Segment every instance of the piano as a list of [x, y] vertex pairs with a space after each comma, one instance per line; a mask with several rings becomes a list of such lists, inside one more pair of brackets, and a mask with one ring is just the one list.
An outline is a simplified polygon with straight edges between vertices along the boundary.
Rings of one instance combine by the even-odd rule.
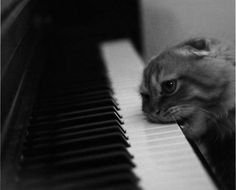
[[[126, 32], [112, 35], [101, 39], [101, 29], [96, 37], [90, 38], [89, 30], [81, 31], [85, 28], [72, 26], [75, 20], [70, 23], [65, 22], [55, 9], [52, 17], [46, 12], [44, 4], [40, 4], [43, 8], [37, 8], [39, 1], [16, 1], [11, 7], [4, 12], [2, 40], [5, 48], [2, 63], [2, 118], [1, 160], [2, 164], [1, 188], [5, 190], [70, 190], [74, 189], [95, 190], [154, 190], [158, 189], [165, 190], [176, 189], [180, 190], [197, 189], [211, 190], [218, 189], [218, 185], [208, 168], [204, 160], [192, 143], [187, 140], [177, 124], [167, 125], [148, 123], [141, 111], [141, 101], [138, 91], [144, 64], [140, 55], [141, 49], [137, 34], [131, 35], [133, 30]], [[23, 24], [24, 26], [14, 40], [14, 30]], [[27, 14], [22, 14], [21, 10], [34, 15], [31, 19], [27, 20]], [[64, 8], [65, 2], [60, 0], [59, 7]], [[18, 13], [18, 17], [12, 18], [11, 8], [14, 14]], [[18, 46], [16, 42], [19, 36], [22, 37]], [[15, 51], [10, 48], [17, 46]], [[32, 26], [28, 27], [29, 20]], [[69, 16], [74, 15], [68, 11]], [[133, 3], [138, 1], [126, 1]], [[127, 7], [120, 3], [121, 7]], [[129, 21], [125, 24], [129, 26]], [[89, 6], [93, 5], [90, 1]]]

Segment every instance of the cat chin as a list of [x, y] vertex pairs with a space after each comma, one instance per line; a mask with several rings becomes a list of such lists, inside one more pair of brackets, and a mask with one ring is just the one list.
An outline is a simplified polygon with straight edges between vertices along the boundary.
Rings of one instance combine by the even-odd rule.
[[194, 126], [194, 124], [190, 122], [181, 123], [181, 124], [180, 126], [180, 122], [177, 122], [183, 132], [186, 137], [195, 141], [198, 141], [204, 134], [205, 132], [206, 131], [201, 128], [196, 128], [196, 126]]
[[197, 140], [200, 139], [205, 132], [204, 128], [205, 124], [200, 121], [204, 121], [202, 119], [198, 118], [199, 119], [197, 123], [195, 120], [195, 117], [191, 117], [191, 116], [184, 118], [182, 116], [182, 119], [176, 121], [174, 120], [169, 120], [166, 118], [162, 118], [156, 117], [152, 115], [145, 114], [148, 121], [154, 123], [164, 124], [168, 124], [177, 123], [180, 127], [186, 137], [193, 140]]
[[167, 120], [166, 118], [166, 120], [158, 118], [159, 117], [155, 117], [151, 115], [146, 115], [147, 120], [150, 122], [154, 123], [167, 124], [176, 123], [176, 121], [171, 120]]
[[197, 131], [190, 129], [192, 128], [184, 127], [182, 130], [185, 136], [189, 139], [194, 140], [192, 141], [197, 142], [202, 138], [203, 134], [200, 132], [195, 132]]

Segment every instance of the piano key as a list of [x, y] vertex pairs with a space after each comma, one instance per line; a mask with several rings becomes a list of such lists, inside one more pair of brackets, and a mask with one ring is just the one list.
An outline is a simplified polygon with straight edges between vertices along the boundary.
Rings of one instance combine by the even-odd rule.
[[38, 123], [48, 121], [55, 121], [59, 119], [68, 118], [70, 118], [76, 116], [88, 115], [93, 114], [107, 112], [113, 111], [117, 112], [118, 110], [113, 106], [102, 106], [104, 107], [100, 107], [87, 109], [78, 110], [64, 113], [53, 115], [48, 115], [41, 117], [31, 118], [31, 119], [30, 123], [35, 124], [33, 123]]
[[46, 183], [40, 184], [26, 185], [22, 187], [25, 188], [35, 190], [49, 190], [54, 189], [58, 190], [79, 189], [94, 190], [92, 189], [101, 190], [111, 190], [109, 189], [116, 190], [123, 190], [121, 189], [130, 190], [137, 189], [136, 185], [135, 185], [138, 179], [134, 177], [134, 175], [129, 171], [131, 170], [128, 170], [120, 174], [118, 171], [113, 171], [116, 172], [109, 175], [103, 175], [97, 174], [99, 175], [94, 178], [90, 177], [86, 179], [86, 178], [79, 179], [78, 180], [77, 175], [75, 179], [74, 178], [70, 178], [70, 179], [66, 181], [61, 181], [64, 183], [52, 183], [50, 180], [50, 183], [44, 184]]
[[76, 139], [69, 139], [50, 144], [40, 144], [42, 145], [33, 146], [29, 145], [24, 147], [23, 151], [23, 155], [31, 155], [35, 156], [36, 155], [57, 153], [61, 151], [71, 150], [80, 149], [84, 149], [89, 148], [95, 146], [101, 146], [106, 144], [107, 142], [117, 144], [115, 143], [120, 143], [126, 146], [130, 146], [127, 142], [127, 137], [123, 135], [125, 134], [119, 133], [111, 133], [109, 134], [95, 135], [91, 137], [87, 137]]
[[44, 108], [36, 109], [35, 112], [40, 115], [41, 114], [50, 114], [51, 112], [54, 113], [66, 112], [68, 110], [72, 110], [72, 109], [76, 110], [83, 109], [87, 109], [89, 108], [103, 106], [108, 104], [116, 106], [118, 104], [114, 101], [115, 100], [109, 97], [107, 97], [102, 99], [93, 100], [82, 102], [78, 102], [77, 104], [73, 104], [59, 105], [46, 108]]
[[57, 90], [53, 90], [53, 93], [51, 93], [47, 91], [45, 95], [41, 95], [42, 97], [42, 99], [55, 98], [66, 96], [73, 94], [81, 94], [79, 93], [84, 92], [95, 91], [101, 89], [108, 89], [108, 90], [110, 89], [109, 84], [103, 83], [99, 83], [101, 84], [97, 84], [93, 86], [84, 85], [86, 86], [83, 87], [82, 85], [81, 89], [79, 85], [78, 88], [69, 88], [66, 90], [60, 90], [62, 89]]
[[42, 104], [42, 103], [35, 106], [35, 109], [40, 109], [45, 107], [49, 107], [54, 105], [56, 106], [65, 104], [69, 104], [73, 103], [89, 101], [99, 99], [108, 98], [106, 97], [111, 97], [111, 93], [112, 94], [110, 90], [105, 90], [101, 91], [98, 91], [98, 93], [84, 94], [81, 95], [81, 94], [73, 96], [66, 97], [59, 99], [59, 101], [52, 100], [49, 102]]
[[126, 146], [122, 144], [107, 144], [107, 145], [92, 147], [85, 149], [79, 150], [81, 149], [76, 150], [59, 152], [58, 153], [45, 155], [31, 156], [22, 157], [21, 164], [22, 166], [29, 165], [37, 164], [39, 163], [51, 161], [52, 162], [55, 160], [62, 160], [67, 158], [76, 157], [81, 157], [79, 158], [96, 155], [100, 155], [113, 152], [122, 152], [122, 151], [126, 152]]
[[66, 128], [67, 126], [78, 125], [82, 125], [87, 123], [103, 121], [108, 120], [115, 120], [119, 122], [121, 124], [123, 124], [122, 118], [119, 114], [114, 111], [110, 112], [106, 112], [102, 113], [94, 114], [72, 118], [61, 120], [57, 122], [58, 121], [55, 121], [51, 123], [35, 124], [30, 126], [28, 130], [29, 131], [47, 131], [58, 128]]
[[[55, 120], [40, 121], [36, 122], [30, 122], [32, 123], [31, 126], [34, 127], [34, 128], [43, 126], [61, 124], [65, 126], [66, 124], [77, 120], [82, 121], [82, 120], [86, 120], [86, 118], [90, 118], [93, 117], [93, 118], [102, 116], [109, 115], [109, 114], [114, 115], [121, 119], [122, 117], [117, 111], [116, 106], [115, 108], [112, 104], [110, 107], [113, 108], [113, 107], [116, 109], [112, 109], [105, 111], [107, 110], [103, 110], [103, 112], [99, 113], [100, 112], [85, 114], [87, 115], [82, 115], [63, 118], [59, 118]], [[103, 107], [107, 107], [109, 106], [105, 106]]]
[[65, 171], [63, 172], [74, 170], [80, 170], [78, 171], [86, 170], [92, 168], [94, 168], [106, 166], [124, 162], [129, 164], [133, 167], [134, 166], [132, 162], [131, 161], [131, 157], [129, 153], [125, 151], [121, 150], [123, 151], [118, 151], [100, 154], [87, 156], [85, 157], [79, 157], [75, 156], [66, 158], [67, 159], [59, 160], [47, 160], [49, 161], [39, 163], [24, 165], [24, 170], [23, 175], [32, 175], [33, 172], [36, 175], [40, 175], [43, 173], [48, 173], [56, 171]]
[[109, 86], [108, 88], [103, 89], [99, 89], [91, 91], [87, 91], [83, 92], [85, 91], [78, 93], [73, 93], [68, 95], [55, 97], [48, 98], [38, 99], [38, 103], [37, 101], [36, 106], [40, 106], [40, 104], [48, 104], [48, 103], [50, 104], [51, 102], [54, 103], [66, 100], [69, 100], [75, 98], [91, 96], [96, 96], [100, 94], [105, 92], [109, 92], [112, 93], [112, 91]]
[[112, 133], [119, 132], [124, 134], [122, 130], [118, 127], [112, 126], [108, 127], [105, 127], [92, 130], [80, 131], [74, 131], [71, 133], [65, 133], [58, 135], [51, 136], [47, 136], [43, 135], [44, 136], [39, 136], [36, 138], [31, 136], [30, 138], [27, 138], [27, 143], [25, 143], [25, 145], [30, 144], [28, 145], [36, 144], [53, 143], [57, 141], [61, 141], [67, 139], [73, 139], [77, 138], [88, 137], [101, 134], [107, 134]]
[[[41, 189], [49, 188], [57, 188], [63, 184], [66, 183], [75, 183], [75, 182], [79, 183], [90, 179], [105, 178], [105, 181], [108, 176], [109, 176], [113, 174], [117, 174], [120, 175], [116, 177], [118, 177], [128, 173], [130, 173], [130, 165], [126, 164], [122, 164], [118, 165], [112, 166], [96, 169], [98, 168], [89, 169], [85, 171], [81, 171], [66, 173], [61, 173], [58, 175], [54, 175], [49, 178], [51, 179], [43, 178], [32, 178], [25, 180], [23, 184], [22, 184], [24, 188], [22, 189], [26, 189], [26, 187], [30, 187], [40, 186]], [[138, 189], [133, 187], [135, 183], [132, 183], [132, 189]], [[131, 177], [132, 179], [136, 181], [137, 179], [138, 178]]]
[[148, 190], [163, 189], [177, 189], [181, 190], [196, 189], [201, 189], [208, 190], [217, 189], [213, 181], [210, 177], [192, 148], [186, 139], [178, 125], [176, 124], [161, 125], [148, 122], [144, 117], [141, 110], [141, 99], [138, 93], [139, 85], [141, 81], [143, 67], [143, 63], [130, 42], [126, 40], [116, 41], [103, 43], [100, 47], [103, 58], [108, 69], [109, 76], [114, 92], [114, 96], [120, 104], [120, 112], [123, 117], [124, 123], [124, 128], [127, 132], [131, 146], [129, 150], [134, 157], [134, 162], [137, 166], [134, 170], [135, 174], [141, 179], [140, 184], [141, 188]]
[[68, 126], [64, 127], [63, 126], [58, 128], [59, 127], [55, 127], [48, 129], [50, 130], [41, 130], [41, 129], [36, 131], [34, 130], [29, 130], [29, 127], [28, 130], [28, 134], [27, 138], [31, 138], [42, 136], [49, 136], [60, 135], [60, 134], [73, 132], [80, 131], [85, 131], [97, 129], [103, 127], [111, 127], [109, 126], [119, 127], [125, 134], [125, 130], [121, 127], [120, 121], [116, 120], [105, 120], [107, 121], [91, 122], [85, 124]]

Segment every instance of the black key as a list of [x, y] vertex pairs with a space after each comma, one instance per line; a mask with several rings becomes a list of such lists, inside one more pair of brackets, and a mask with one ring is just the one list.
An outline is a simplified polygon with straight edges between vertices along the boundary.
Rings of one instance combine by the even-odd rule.
[[23, 155], [28, 155], [35, 156], [44, 154], [52, 154], [65, 151], [82, 149], [81, 150], [97, 146], [101, 146], [106, 145], [109, 141], [109, 144], [115, 144], [119, 143], [124, 145], [128, 147], [129, 145], [125, 136], [121, 133], [110, 133], [112, 134], [99, 135], [91, 137], [87, 137], [83, 138], [70, 140], [70, 139], [50, 144], [43, 144], [35, 146], [30, 147], [30, 144], [28, 147], [24, 147], [23, 151]]
[[112, 106], [116, 107], [116, 109], [119, 109], [117, 104], [115, 100], [111, 98], [104, 98], [106, 99], [90, 101], [76, 104], [60, 106], [58, 107], [52, 107], [47, 109], [43, 109], [35, 111], [33, 115], [35, 116], [36, 114], [40, 116], [55, 114], [65, 113], [68, 112], [81, 110], [95, 108], [97, 107]]
[[30, 123], [32, 124], [37, 123], [50, 121], [54, 121], [59, 119], [68, 118], [76, 116], [88, 115], [92, 114], [101, 113], [105, 112], [118, 111], [114, 106], [105, 106], [103, 107], [92, 108], [88, 109], [75, 111], [64, 113], [53, 115], [48, 115], [41, 117], [32, 118]]
[[84, 125], [82, 124], [97, 122], [111, 120], [116, 120], [121, 124], [123, 124], [123, 120], [122, 122], [121, 117], [117, 112], [114, 111], [112, 112], [108, 112], [96, 114], [94, 114], [83, 116], [70, 118], [52, 122], [48, 122], [40, 124], [35, 124], [30, 126], [28, 130], [30, 131], [28, 132], [41, 131], [48, 131], [52, 129], [65, 128], [68, 126], [77, 125]]
[[108, 98], [112, 97], [112, 92], [109, 90], [104, 90], [102, 91], [98, 91], [95, 93], [91, 93], [82, 94], [71, 96], [68, 97], [68, 96], [60, 98], [59, 101], [57, 98], [56, 100], [54, 99], [45, 103], [38, 104], [38, 105], [34, 107], [35, 110], [49, 107], [50, 108], [52, 106], [57, 106], [61, 105], [70, 104], [94, 100], [105, 99], [103, 98]]
[[39, 138], [43, 136], [55, 136], [67, 133], [71, 133], [81, 131], [79, 132], [94, 130], [101, 128], [113, 126], [115, 127], [119, 127], [125, 134], [125, 132], [120, 123], [120, 121], [116, 120], [105, 120], [107, 121], [92, 122], [80, 125], [76, 125], [57, 128], [51, 128], [48, 130], [31, 130], [29, 134], [29, 131], [28, 134], [27, 138]]
[[91, 137], [97, 135], [105, 134], [114, 133], [118, 132], [123, 133], [119, 126], [111, 126], [109, 127], [97, 128], [97, 129], [82, 131], [75, 132], [75, 131], [71, 133], [65, 133], [58, 135], [45, 136], [45, 135], [35, 138], [33, 138], [29, 136], [27, 138], [27, 142], [26, 140], [25, 146], [31, 146], [39, 144], [43, 144], [48, 143], [46, 144], [51, 144], [58, 141], [62, 141], [68, 139], [72, 140], [73, 139], [85, 137]]
[[79, 158], [85, 157], [105, 154], [113, 152], [126, 152], [126, 146], [122, 144], [118, 143], [119, 144], [109, 144], [101, 146], [90, 147], [90, 148], [80, 150], [76, 149], [71, 151], [67, 151], [50, 154], [46, 155], [30, 156], [21, 156], [21, 166], [36, 165], [40, 163], [47, 162], [51, 162], [59, 160], [61, 160], [74, 157], [81, 157]]

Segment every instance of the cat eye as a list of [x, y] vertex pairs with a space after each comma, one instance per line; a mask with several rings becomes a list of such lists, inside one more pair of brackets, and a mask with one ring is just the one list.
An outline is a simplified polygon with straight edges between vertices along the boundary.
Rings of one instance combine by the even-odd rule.
[[170, 81], [166, 81], [162, 83], [161, 88], [162, 86], [162, 91], [166, 94], [170, 94], [174, 92], [176, 89], [177, 85], [177, 81], [175, 80], [168, 80]]

